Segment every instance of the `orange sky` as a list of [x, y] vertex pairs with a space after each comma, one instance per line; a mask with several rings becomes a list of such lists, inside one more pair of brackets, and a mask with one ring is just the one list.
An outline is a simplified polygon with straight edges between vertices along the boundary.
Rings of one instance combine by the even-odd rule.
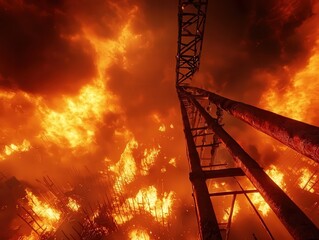
[[[83, 0], [76, 1], [66, 0], [47, 1], [19, 0], [0, 0], [0, 123], [0, 171], [9, 177], [13, 176], [32, 185], [44, 176], [49, 175], [61, 185], [72, 168], [83, 172], [87, 166], [94, 174], [119, 165], [128, 143], [133, 143], [131, 156], [135, 162], [137, 171], [131, 176], [134, 187], [130, 197], [136, 197], [139, 191], [155, 185], [161, 193], [176, 192], [176, 203], [185, 202], [191, 210], [191, 188], [188, 182], [188, 174], [180, 112], [175, 89], [175, 62], [177, 34], [177, 1], [121, 0], [117, 1], [99, 0], [95, 1]], [[316, 125], [319, 100], [313, 90], [319, 85], [314, 69], [318, 62], [318, 1], [304, 0], [240, 0], [210, 1], [200, 72], [195, 79], [195, 84], [237, 100], [260, 106]], [[230, 122], [229, 127], [239, 138], [246, 134], [251, 143], [243, 144], [262, 162], [267, 166], [279, 159], [275, 149], [256, 146], [251, 133]], [[145, 162], [144, 152], [150, 153], [152, 149], [158, 151], [153, 164]], [[293, 98], [303, 99], [297, 106]], [[265, 160], [262, 156], [266, 150], [269, 157]], [[147, 165], [147, 173], [140, 170]], [[299, 115], [291, 114], [297, 108]], [[176, 211], [176, 215], [185, 213]]]

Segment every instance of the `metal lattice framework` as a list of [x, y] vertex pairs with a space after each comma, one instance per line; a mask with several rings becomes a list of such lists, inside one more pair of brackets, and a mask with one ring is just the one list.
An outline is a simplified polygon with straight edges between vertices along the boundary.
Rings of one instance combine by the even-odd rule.
[[199, 68], [203, 37], [206, 18], [207, 4], [207, 0], [180, 0], [179, 2], [178, 21], [179, 25], [178, 40], [178, 51], [177, 55], [176, 78], [176, 85], [186, 84], [190, 81], [193, 75]]
[[[269, 228], [250, 199], [249, 194], [260, 193], [286, 229], [294, 239], [319, 239], [319, 231], [317, 227], [271, 178], [266, 174], [261, 166], [224, 130], [222, 120], [224, 111], [278, 140], [289, 147], [319, 163], [319, 128], [297, 121], [242, 103], [231, 100], [202, 89], [191, 87], [192, 77], [198, 69], [202, 47], [207, 7], [207, 1], [179, 0], [179, 6], [178, 21], [179, 25], [176, 85], [178, 97], [179, 97], [190, 166], [190, 180], [192, 184], [195, 204], [201, 239], [229, 239], [235, 203], [238, 195], [245, 196], [264, 228], [270, 239], [275, 239]], [[227, 221], [222, 223], [218, 221], [216, 211], [212, 203], [212, 198], [220, 196], [233, 196]], [[224, 191], [212, 188], [210, 184], [221, 178], [232, 178], [236, 187], [232, 190]], [[222, 144], [232, 157], [232, 162], [216, 159], [216, 152]], [[240, 179], [244, 178], [252, 184], [254, 188], [248, 188], [242, 185]]]

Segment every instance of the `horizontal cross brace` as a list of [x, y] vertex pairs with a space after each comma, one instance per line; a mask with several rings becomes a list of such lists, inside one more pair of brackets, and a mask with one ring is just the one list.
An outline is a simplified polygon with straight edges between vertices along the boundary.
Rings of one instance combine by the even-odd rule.
[[232, 177], [241, 176], [245, 176], [245, 175], [241, 168], [225, 168], [227, 169], [223, 169], [213, 170], [203, 171], [206, 178], [206, 179], [217, 178]]
[[251, 190], [237, 191], [228, 191], [224, 192], [212, 193], [208, 194], [211, 196], [209, 197], [220, 196], [232, 195], [239, 194], [243, 194], [256, 193], [259, 191], [257, 190], [253, 189], [255, 190]]

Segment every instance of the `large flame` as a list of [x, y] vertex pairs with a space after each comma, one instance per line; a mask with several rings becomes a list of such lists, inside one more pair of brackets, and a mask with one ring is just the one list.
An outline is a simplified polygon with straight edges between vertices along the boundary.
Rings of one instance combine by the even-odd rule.
[[[240, 207], [238, 203], [236, 201], [233, 207], [232, 218], [231, 220], [233, 220], [231, 221], [235, 220], [235, 219], [238, 214], [240, 210]], [[223, 217], [223, 221], [227, 222], [229, 219], [231, 211], [231, 207], [230, 207], [226, 209], [224, 214]]]
[[[297, 120], [313, 122], [313, 116], [311, 108], [319, 104], [316, 90], [319, 88], [318, 68], [319, 64], [319, 33], [318, 28], [312, 26], [311, 30], [313, 35], [316, 40], [315, 45], [312, 47], [311, 54], [304, 68], [296, 72], [289, 66], [284, 66], [284, 69], [290, 78], [290, 81], [288, 87], [284, 89], [278, 89], [278, 85], [282, 80], [273, 76], [269, 76], [271, 81], [268, 91], [265, 92], [261, 99], [262, 99], [261, 105], [267, 109], [282, 115], [284, 115]], [[319, 4], [316, 3], [314, 11], [319, 13]], [[288, 13], [290, 9], [286, 9]]]
[[39, 109], [43, 115], [43, 120], [42, 125], [45, 130], [45, 136], [55, 143], [71, 147], [82, 147], [90, 145], [93, 141], [98, 124], [102, 121], [105, 113], [110, 112], [119, 112], [121, 111], [116, 101], [116, 96], [106, 89], [105, 82], [106, 78], [105, 74], [105, 70], [109, 67], [112, 62], [113, 56], [119, 53], [125, 53], [127, 45], [133, 41], [139, 39], [138, 35], [134, 35], [130, 29], [130, 20], [122, 29], [117, 40], [112, 40], [106, 41], [99, 38], [86, 29], [86, 34], [84, 37], [88, 39], [96, 50], [98, 75], [96, 79], [92, 83], [82, 87], [79, 94], [74, 97], [64, 97], [60, 105], [63, 108], [52, 109], [44, 105]]
[[[107, 78], [105, 74], [106, 69], [110, 66], [116, 55], [125, 53], [128, 45], [139, 41], [139, 35], [134, 34], [131, 30], [131, 21], [137, 9], [135, 6], [128, 14], [129, 17], [126, 24], [124, 24], [117, 39], [113, 40], [108, 40], [102, 39], [95, 35], [88, 27], [84, 27], [83, 35], [77, 36], [88, 40], [95, 50], [98, 76], [92, 81], [82, 87], [77, 95], [73, 96], [58, 96], [53, 102], [47, 103], [45, 99], [39, 96], [34, 96], [31, 94], [23, 93], [25, 100], [33, 104], [37, 109], [35, 114], [38, 119], [43, 130], [38, 136], [60, 146], [73, 148], [86, 147], [93, 143], [98, 126], [102, 121], [105, 114], [109, 112], [121, 112], [115, 96], [106, 86]], [[19, 92], [8, 92], [2, 89], [0, 92], [0, 98], [7, 100], [9, 105], [11, 100], [18, 96]], [[8, 145], [5, 152], [9, 152], [11, 147], [13, 150], [20, 149], [16, 145]]]
[[63, 98], [62, 110], [53, 110], [46, 107], [41, 108], [44, 117], [43, 118], [42, 125], [45, 130], [45, 136], [52, 141], [57, 144], [68, 147], [72, 147], [87, 146], [93, 142], [97, 125], [102, 120], [103, 114], [108, 110], [104, 107], [107, 106], [112, 110], [112, 104], [107, 99], [106, 90], [102, 82], [96, 82], [95, 84], [86, 86], [82, 88], [79, 95], [73, 98], [67, 97]]
[[[143, 140], [136, 141], [131, 129], [127, 126], [126, 117], [119, 98], [110, 90], [111, 83], [108, 74], [114, 64], [118, 64], [128, 71], [133, 64], [126, 58], [131, 54], [132, 46], [137, 45], [140, 49], [147, 45], [147, 41], [141, 41], [141, 35], [133, 33], [135, 28], [141, 23], [131, 21], [139, 9], [134, 6], [131, 11], [123, 13], [126, 19], [123, 24], [117, 26], [116, 32], [112, 37], [99, 35], [90, 23], [86, 24], [77, 13], [70, 13], [70, 18], [76, 18], [76, 23], [72, 28], [73, 33], [59, 33], [58, 38], [62, 38], [70, 45], [79, 40], [84, 41], [89, 46], [86, 50], [94, 59], [94, 64], [96, 68], [95, 75], [77, 88], [77, 93], [47, 91], [48, 95], [42, 95], [39, 87], [36, 94], [19, 90], [12, 92], [0, 89], [0, 100], [4, 99], [3, 104], [7, 109], [5, 123], [10, 122], [13, 110], [13, 101], [17, 99], [30, 105], [30, 109], [18, 105], [14, 111], [25, 111], [21, 116], [19, 128], [13, 123], [12, 131], [8, 131], [9, 138], [2, 138], [0, 153], [0, 159], [13, 158], [17, 153], [31, 151], [20, 155], [26, 159], [22, 163], [28, 165], [28, 159], [33, 158], [34, 170], [38, 174], [33, 174], [33, 169], [24, 172], [30, 172], [31, 177], [41, 174], [57, 177], [57, 182], [61, 184], [62, 180], [69, 186], [56, 187], [66, 196], [55, 200], [65, 203], [63, 207], [56, 209], [56, 202], [53, 204], [27, 190], [27, 196], [29, 207], [38, 215], [40, 223], [46, 231], [54, 232], [65, 219], [73, 215], [80, 216], [89, 208], [93, 213], [96, 202], [90, 204], [96, 189], [90, 189], [90, 196], [81, 196], [85, 184], [77, 184], [79, 176], [78, 166], [82, 167], [81, 161], [94, 159], [94, 164], [88, 166], [90, 174], [100, 166], [102, 158], [108, 159], [108, 167], [112, 179], [107, 183], [115, 183], [110, 189], [114, 191], [110, 201], [112, 205], [108, 211], [112, 210], [117, 224], [127, 222], [137, 215], [144, 214], [149, 218], [153, 218], [156, 225], [167, 225], [172, 212], [175, 193], [171, 191], [159, 191], [152, 181], [156, 177], [150, 176], [148, 185], [143, 182], [143, 189], [137, 185], [142, 183], [136, 177], [146, 178], [152, 170], [159, 170], [154, 167], [161, 151], [161, 147], [158, 143], [143, 149], [138, 149]], [[104, 146], [98, 146], [103, 136], [108, 148], [110, 143], [118, 144], [112, 137], [126, 141], [126, 146], [117, 164], [108, 154], [116, 156], [116, 147], [110, 154]], [[115, 116], [119, 118], [123, 126], [116, 126], [109, 135], [102, 135], [108, 123], [106, 119]], [[137, 230], [131, 234], [133, 239], [149, 239], [148, 235]], [[75, 175], [70, 184], [64, 174], [68, 163], [72, 163], [70, 175]], [[161, 120], [161, 131], [167, 131], [174, 128], [173, 124], [164, 124]], [[11, 6], [30, 7], [25, 1], [15, 1]], [[49, 184], [37, 181], [48, 189], [49, 195], [54, 192]], [[176, 167], [176, 158], [165, 157], [171, 165]], [[22, 173], [17, 171], [17, 177], [30, 178]], [[115, 216], [118, 208], [123, 209], [120, 217]], [[36, 239], [35, 234], [31, 233], [26, 239]], [[14, 134], [22, 129], [23, 131], [18, 139]], [[38, 11], [37, 4], [31, 4], [33, 11]], [[56, 14], [67, 14], [68, 12], [59, 11], [57, 6]], [[75, 84], [79, 84], [78, 79], [72, 79]], [[134, 195], [129, 187], [134, 185]], [[30, 71], [41, 71], [41, 69], [30, 69]], [[94, 215], [91, 222], [98, 218]], [[59, 25], [54, 29], [59, 32]], [[59, 85], [59, 79], [55, 80]], [[78, 161], [74, 167], [74, 161]], [[40, 175], [35, 178], [41, 179]], [[61, 172], [56, 171], [61, 168]]]

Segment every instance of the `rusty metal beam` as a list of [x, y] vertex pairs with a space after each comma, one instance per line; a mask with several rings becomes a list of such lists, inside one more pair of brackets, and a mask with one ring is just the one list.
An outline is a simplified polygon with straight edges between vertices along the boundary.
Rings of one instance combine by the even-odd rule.
[[287, 146], [308, 157], [319, 163], [319, 127], [311, 125], [276, 114], [272, 112], [261, 109], [241, 102], [234, 101], [216, 94], [199, 88], [187, 87], [188, 89], [192, 89], [203, 94], [206, 94], [210, 101], [235, 117], [247, 123], [255, 128], [276, 139]]
[[294, 237], [292, 238], [301, 240], [308, 239], [319, 239], [319, 230], [311, 221], [289, 197], [285, 193], [263, 170], [254, 159], [252, 159], [230, 135], [217, 123], [217, 120], [211, 117], [196, 99], [192, 98], [192, 95], [180, 88], [180, 92], [189, 99], [200, 112], [205, 119], [208, 125], [219, 137], [232, 155], [237, 166], [241, 168], [245, 174], [260, 193], [289, 232]]
[[209, 195], [208, 189], [205, 180], [205, 176], [200, 165], [200, 160], [193, 138], [186, 108], [183, 101], [183, 97], [179, 96], [181, 108], [182, 118], [184, 125], [184, 131], [187, 143], [189, 159], [191, 171], [190, 175], [190, 179], [192, 183], [194, 191], [195, 203], [198, 215], [198, 220], [200, 228], [201, 239], [205, 240], [209, 240], [213, 239], [220, 240], [222, 239], [220, 232], [218, 223], [216, 217]]

